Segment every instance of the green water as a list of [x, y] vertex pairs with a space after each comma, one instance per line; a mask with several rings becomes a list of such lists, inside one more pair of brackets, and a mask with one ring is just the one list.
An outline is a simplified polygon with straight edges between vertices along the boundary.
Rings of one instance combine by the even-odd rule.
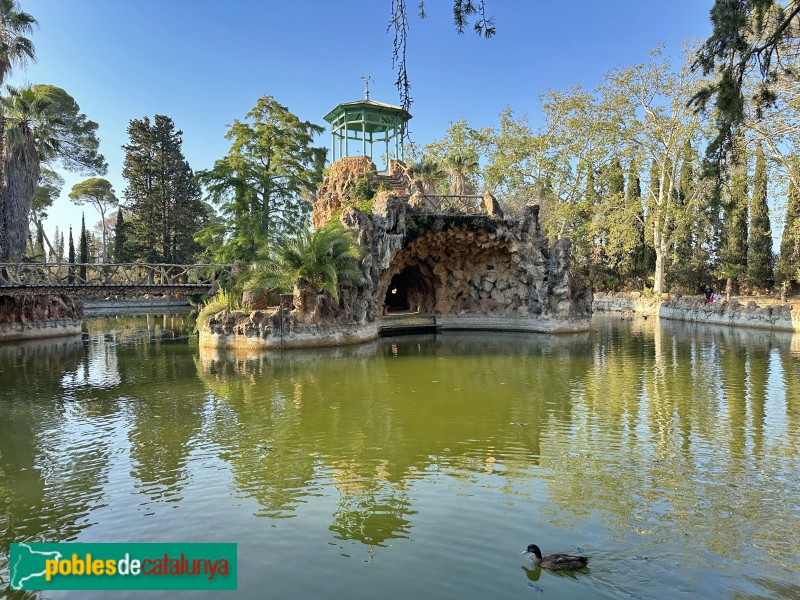
[[[604, 318], [596, 320], [592, 333], [566, 336], [472, 333], [388, 338], [352, 348], [265, 354], [239, 354], [199, 350], [186, 316], [87, 320], [84, 339], [0, 345], [0, 597], [6, 586], [8, 544], [17, 541], [148, 542], [237, 542], [239, 546], [239, 596], [257, 598], [800, 598], [800, 342], [785, 334]], [[520, 552], [531, 542], [545, 550], [591, 554], [590, 569], [569, 575], [539, 571]], [[47, 598], [108, 597], [107, 592], [47, 592]], [[173, 598], [175, 592], [150, 592], [147, 597]]]

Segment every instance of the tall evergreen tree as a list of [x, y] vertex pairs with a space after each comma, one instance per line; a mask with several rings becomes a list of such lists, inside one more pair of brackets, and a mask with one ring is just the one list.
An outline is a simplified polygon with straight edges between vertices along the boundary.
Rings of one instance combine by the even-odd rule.
[[218, 260], [252, 260], [268, 245], [302, 230], [310, 212], [310, 205], [306, 199], [321, 182], [326, 150], [312, 145], [323, 129], [309, 122], [304, 122], [270, 96], [263, 96], [246, 116], [244, 121], [235, 120], [225, 137], [233, 142], [228, 154], [215, 162], [213, 169], [198, 174], [212, 201], [220, 205], [227, 222], [223, 227], [211, 227], [202, 234], [214, 248]]
[[73, 284], [75, 281], [75, 270], [76, 254], [71, 224], [69, 230], [69, 234], [68, 261], [69, 265], [68, 270], [68, 283]]
[[58, 225], [57, 227], [56, 225], [54, 233], [54, 245], [51, 250], [48, 260], [48, 262], [53, 263], [59, 262], [58, 258], [59, 252], [59, 238], [60, 234]]
[[[678, 197], [675, 208], [680, 211], [689, 212], [688, 204], [694, 195], [695, 177], [694, 152], [689, 138], [685, 142], [681, 158], [681, 166], [677, 193]], [[693, 239], [694, 227], [684, 223], [678, 223], [674, 234], [675, 256], [677, 261], [688, 261], [692, 257], [693, 249]]]
[[44, 247], [44, 236], [43, 232], [41, 228], [36, 228], [36, 241], [34, 246], [33, 259], [36, 262], [46, 262], [46, 255]]
[[64, 262], [64, 256], [65, 244], [64, 235], [63, 231], [61, 231], [58, 243], [56, 250], [57, 254], [57, 262], [60, 264]]
[[773, 281], [773, 271], [772, 262], [773, 258], [772, 245], [772, 238], [767, 200], [767, 187], [768, 183], [766, 161], [763, 147], [760, 143], [757, 147], [752, 197], [751, 196], [748, 241], [747, 274], [750, 285], [761, 289], [765, 289], [771, 286]]
[[128, 225], [125, 221], [121, 207], [117, 212], [112, 245], [112, 260], [117, 263], [123, 263], [130, 262], [131, 260], [128, 236]]
[[88, 236], [85, 226], [85, 218], [82, 213], [81, 231], [79, 243], [79, 261], [80, 265], [79, 267], [80, 281], [85, 282], [87, 277], [87, 269], [86, 265], [89, 261]]
[[124, 194], [131, 219], [127, 233], [136, 259], [148, 262], [177, 263], [191, 262], [194, 256], [200, 249], [194, 239], [194, 234], [205, 225], [207, 218], [199, 187], [194, 183], [192, 171], [182, 152], [182, 132], [175, 129], [172, 119], [163, 115], [155, 115], [153, 122], [147, 117], [141, 120], [132, 120], [128, 126], [129, 143], [123, 146], [126, 153], [123, 165], [123, 175], [128, 184]]
[[748, 168], [744, 137], [740, 132], [737, 136], [733, 146], [733, 156], [729, 186], [724, 211], [725, 215], [724, 222], [721, 273], [728, 281], [728, 291], [736, 291], [735, 283], [746, 273], [747, 264], [748, 216], [749, 199], [748, 194]]
[[798, 269], [800, 269], [800, 188], [796, 182], [800, 181], [800, 157], [794, 155], [790, 162], [793, 175], [790, 179], [788, 187], [788, 196], [784, 226], [781, 239], [780, 252], [777, 268], [776, 278], [780, 281], [798, 280]]
[[655, 260], [653, 249], [647, 247], [645, 229], [645, 216], [642, 198], [641, 182], [636, 162], [632, 161], [628, 171], [628, 179], [625, 191], [625, 203], [629, 210], [633, 220], [632, 226], [636, 237], [635, 249], [631, 255], [630, 277], [646, 278], [649, 268]]

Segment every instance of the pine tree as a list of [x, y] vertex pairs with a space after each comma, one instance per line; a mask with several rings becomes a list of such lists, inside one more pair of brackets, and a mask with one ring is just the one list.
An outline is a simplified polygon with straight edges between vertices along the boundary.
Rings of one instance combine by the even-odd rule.
[[782, 282], [786, 282], [798, 279], [798, 269], [800, 269], [800, 184], [800, 157], [794, 155], [790, 162], [791, 175], [788, 187], [788, 198], [785, 219], [780, 248], [780, 254], [777, 267], [776, 278]]
[[126, 207], [132, 219], [126, 233], [133, 249], [133, 257], [148, 262], [175, 263], [191, 261], [200, 248], [194, 241], [194, 234], [206, 225], [207, 217], [198, 186], [194, 182], [193, 174], [182, 152], [182, 132], [175, 129], [173, 121], [168, 117], [156, 114], [152, 123], [148, 117], [130, 122], [128, 129], [130, 141], [124, 148], [126, 153], [123, 166], [123, 176], [129, 183], [125, 191]]
[[82, 213], [81, 233], [79, 243], [79, 273], [81, 282], [86, 282], [87, 276], [87, 269], [86, 265], [89, 261], [88, 238], [85, 226], [85, 219]]
[[68, 273], [68, 283], [73, 284], [75, 281], [75, 269], [76, 255], [71, 224], [70, 226], [69, 233], [68, 264], [69, 262]]
[[772, 238], [767, 200], [767, 169], [763, 146], [759, 144], [757, 148], [753, 188], [750, 206], [750, 219], [748, 237], [747, 271], [749, 284], [757, 288], [764, 289], [769, 288], [773, 283], [772, 252]]
[[65, 242], [63, 230], [60, 234], [60, 236], [57, 248], [57, 262], [60, 264], [64, 262], [64, 258]]

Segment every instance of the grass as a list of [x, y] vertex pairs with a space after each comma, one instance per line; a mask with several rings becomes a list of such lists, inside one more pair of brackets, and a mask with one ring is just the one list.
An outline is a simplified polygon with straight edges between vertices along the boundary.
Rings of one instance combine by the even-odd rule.
[[234, 295], [229, 291], [222, 289], [205, 304], [199, 312], [196, 322], [196, 330], [202, 328], [213, 315], [225, 310], [232, 311], [241, 309], [241, 301], [238, 295]]

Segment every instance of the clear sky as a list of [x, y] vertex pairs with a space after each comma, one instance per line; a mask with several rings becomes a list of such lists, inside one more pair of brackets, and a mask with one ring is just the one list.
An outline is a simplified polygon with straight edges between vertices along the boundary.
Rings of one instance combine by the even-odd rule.
[[[22, 7], [40, 22], [32, 36], [38, 61], [13, 74], [11, 84], [44, 83], [60, 86], [74, 97], [85, 114], [100, 125], [101, 150], [109, 161], [108, 177], [121, 199], [125, 186], [121, 171], [128, 121], [164, 113], [184, 132], [184, 153], [194, 171], [210, 167], [229, 150], [224, 135], [233, 119], [243, 117], [261, 95], [272, 95], [302, 119], [325, 125], [322, 117], [337, 104], [363, 98], [363, 74], [372, 76], [371, 99], [399, 104], [391, 61], [392, 39], [387, 30], [391, 0], [21, 0]], [[493, 126], [505, 106], [536, 119], [539, 95], [548, 89], [563, 89], [577, 84], [592, 90], [609, 69], [646, 60], [647, 52], [661, 43], [677, 58], [682, 40], [709, 36], [708, 13], [713, 0], [570, 0], [485, 0], [496, 20], [497, 35], [487, 41], [470, 32], [458, 36], [452, 24], [452, 0], [426, 0], [427, 19], [411, 18], [408, 59], [413, 96], [411, 134], [414, 142], [424, 144], [441, 137], [450, 123], [463, 117], [474, 127]], [[81, 211], [85, 209], [88, 228], [100, 219], [92, 207], [75, 207], [66, 197], [72, 185], [84, 177], [63, 173], [67, 182], [61, 198], [51, 210], [45, 231], [72, 226], [79, 232]], [[320, 144], [329, 145], [328, 133], [320, 137]], [[416, 0], [407, 4], [416, 13]]]

